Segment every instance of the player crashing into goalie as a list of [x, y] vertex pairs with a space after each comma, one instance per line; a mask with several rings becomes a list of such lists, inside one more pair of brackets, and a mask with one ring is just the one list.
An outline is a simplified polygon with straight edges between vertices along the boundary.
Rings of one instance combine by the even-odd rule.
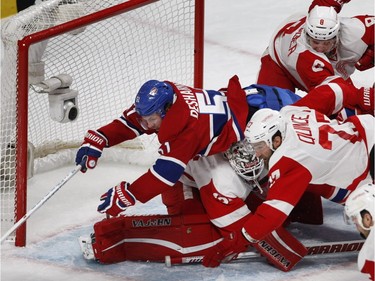
[[[250, 192], [245, 189], [237, 189], [237, 194], [231, 187], [231, 183], [233, 186], [233, 181], [229, 184], [220, 184], [222, 180], [218, 181], [215, 181], [216, 176], [212, 168], [218, 166], [217, 170], [226, 165], [224, 164], [217, 165], [220, 163], [220, 155], [212, 155], [214, 156], [196, 158], [199, 160], [191, 161], [184, 171], [189, 171], [191, 178], [196, 182], [201, 194], [203, 190], [203, 202], [210, 220], [217, 228], [212, 232], [212, 225], [208, 224], [207, 217], [204, 217], [202, 222], [198, 223], [200, 220], [195, 219], [190, 221], [190, 223], [194, 222], [194, 224], [203, 224], [207, 226], [209, 230], [208, 233], [217, 233], [218, 229], [226, 231], [230, 234], [231, 237], [238, 237], [238, 235], [232, 235], [232, 231], [241, 226], [243, 220], [249, 212], [245, 207], [243, 201], [244, 195]], [[116, 120], [112, 123], [98, 130], [97, 134], [104, 135], [103, 131], [107, 131], [107, 133], [112, 139], [115, 137], [121, 138], [114, 142], [100, 142], [100, 144], [104, 146], [100, 149], [96, 148], [95, 143], [101, 140], [97, 137], [91, 137], [85, 138], [85, 141], [77, 154], [77, 161], [80, 161], [82, 155], [88, 155], [89, 157], [87, 164], [89, 169], [95, 167], [98, 157], [100, 157], [102, 148], [106, 145], [111, 146], [110, 144], [119, 142], [122, 140], [126, 140], [126, 132], [132, 133], [136, 130], [129, 130], [129, 129], [138, 127], [138, 132], [142, 133], [144, 129], [144, 126], [138, 126], [143, 123], [138, 120], [142, 120], [135, 110], [126, 110], [120, 120]], [[278, 110], [283, 106], [294, 102], [299, 99], [297, 96], [289, 91], [278, 88], [258, 85], [253, 85], [246, 88], [247, 96], [246, 100], [249, 107], [248, 119], [258, 108], [271, 107]], [[129, 233], [128, 225], [145, 225], [149, 224], [143, 220], [145, 219], [137, 218], [122, 217], [101, 222], [96, 224], [95, 239], [104, 242], [101, 247], [113, 245], [113, 238], [118, 239], [123, 236], [111, 234], [111, 229], [116, 228], [119, 233]], [[153, 258], [143, 251], [139, 256], [129, 255], [129, 252], [133, 252], [135, 251], [129, 251], [129, 247], [126, 243], [117, 249], [115, 254], [111, 251], [101, 251], [97, 249], [96, 253], [105, 253], [97, 258], [104, 263], [109, 262], [113, 262], [138, 259], [142, 260], [146, 259], [149, 260]], [[117, 187], [111, 189], [103, 195], [104, 202], [98, 208], [99, 211], [114, 216], [126, 209], [125, 203], [121, 202], [121, 195], [113, 194], [118, 192]], [[234, 209], [228, 209], [225, 205], [221, 205], [216, 208], [206, 208], [211, 205], [208, 199], [205, 204], [204, 198], [215, 198], [217, 201], [211, 202], [214, 206], [223, 201], [225, 202], [224, 198], [229, 198], [228, 201], [239, 202], [237, 205], [233, 203]], [[220, 217], [225, 218], [227, 214], [241, 208], [245, 210], [238, 213], [239, 215], [233, 217], [233, 221], [224, 221], [222, 224]], [[162, 193], [162, 196], [174, 190], [186, 188], [187, 184], [182, 187], [181, 183], [179, 182], [171, 188]], [[282, 267], [281, 270], [289, 270], [303, 255], [302, 253], [289, 267]], [[278, 234], [291, 241], [296, 240], [293, 237], [287, 238], [289, 234]], [[173, 224], [177, 222], [181, 223], [181, 218], [179, 217], [173, 220]], [[199, 175], [199, 170], [208, 173], [203, 177]], [[215, 194], [216, 190], [218, 194], [225, 195], [214, 197], [208, 195], [210, 194]], [[205, 266], [214, 266], [211, 262], [206, 260]], [[222, 213], [216, 214], [211, 210], [223, 210]], [[213, 241], [211, 235], [207, 235], [206, 239], [212, 242]], [[199, 183], [200, 182], [194, 179], [208, 179]], [[117, 128], [117, 131], [110, 131], [113, 127]], [[138, 235], [137, 229], [134, 230], [134, 235]], [[128, 113], [134, 117], [135, 114], [135, 118], [130, 119]], [[161, 221], [165, 221], [163, 217], [158, 217]], [[155, 118], [160, 121], [160, 123], [162, 119], [164, 124], [163, 118]], [[183, 216], [188, 221], [190, 216]], [[153, 126], [154, 132], [159, 132], [154, 128], [158, 128]], [[135, 245], [133, 249], [138, 249], [136, 252], [140, 251]], [[149, 89], [152, 93], [153, 88], [149, 86]], [[130, 121], [131, 120], [136, 121], [133, 125]], [[234, 195], [239, 199], [233, 200]], [[229, 176], [224, 179], [229, 179], [233, 178]], [[170, 212], [170, 214], [175, 213], [179, 214], [179, 212], [174, 212]], [[165, 113], [164, 117], [170, 113], [165, 112]], [[254, 203], [249, 206], [254, 208]], [[156, 81], [150, 81], [153, 83], [159, 83]], [[148, 192], [149, 189], [145, 189], [144, 192]], [[84, 166], [84, 171], [88, 168]], [[279, 229], [279, 233], [284, 231]], [[298, 241], [294, 244], [298, 246]], [[228, 172], [224, 174], [230, 174], [229, 170]], [[185, 200], [189, 202], [194, 200]], [[194, 195], [194, 191], [190, 193]], [[180, 227], [184, 227], [184, 225], [180, 225]], [[204, 249], [208, 249], [207, 245]], [[152, 96], [155, 96], [154, 91]], [[98, 247], [98, 242], [95, 246]], [[245, 250], [246, 247], [241, 249]], [[160, 234], [162, 238], [164, 236]], [[174, 209], [174, 207], [169, 209]], [[135, 222], [133, 223], [133, 218]], [[157, 251], [152, 252], [157, 253]]]
[[[270, 187], [266, 201], [260, 205], [245, 223], [242, 229], [243, 236], [247, 239], [238, 242], [244, 245], [255, 243], [283, 224], [299, 199], [309, 185], [325, 183], [334, 186], [339, 186], [350, 191], [354, 190], [362, 184], [373, 181], [369, 168], [374, 160], [369, 156], [374, 148], [374, 117], [370, 115], [353, 116], [342, 123], [335, 120], [331, 120], [326, 116], [308, 107], [286, 106], [280, 112], [269, 109], [261, 109], [254, 114], [248, 124], [245, 134], [255, 151], [257, 156], [264, 160], [266, 166], [269, 170], [268, 174]], [[235, 248], [224, 248], [214, 254], [216, 261], [224, 260], [228, 253], [233, 254]], [[347, 160], [356, 167], [346, 165]]]
[[[216, 195], [216, 204], [228, 197], [231, 202], [239, 202], [230, 206], [241, 211], [232, 220], [221, 222], [220, 216], [225, 217], [227, 208], [218, 207], [217, 210], [223, 209], [222, 213], [214, 215], [208, 210], [209, 220], [221, 229], [228, 232], [242, 225], [241, 221], [249, 212], [243, 202], [243, 196], [250, 191], [240, 191], [240, 196], [231, 193], [231, 189], [220, 188], [220, 184], [211, 180], [211, 171], [204, 177], [196, 176], [203, 167], [203, 171], [211, 170], [215, 163], [219, 161], [217, 155], [209, 156], [213, 152], [217, 152], [240, 139], [243, 132], [238, 129], [237, 123], [243, 124], [253, 112], [249, 103], [258, 108], [266, 106], [266, 96], [278, 102], [277, 109], [296, 100], [296, 95], [282, 89], [269, 89], [268, 94], [257, 94], [258, 88], [250, 86], [246, 89], [254, 92], [247, 97], [238, 82], [238, 78], [234, 77], [230, 80], [228, 88], [224, 91], [205, 91], [171, 83], [152, 80], [145, 83], [141, 88], [136, 98], [135, 104], [118, 119], [96, 131], [89, 131], [82, 146], [77, 153], [78, 163], [85, 155], [89, 157], [83, 170], [95, 167], [103, 148], [111, 146], [123, 141], [136, 137], [143, 133], [157, 133], [161, 144], [161, 151], [165, 151], [148, 172], [132, 184], [124, 182], [109, 190], [102, 197], [103, 202], [97, 210], [110, 216], [116, 216], [137, 200], [144, 202], [159, 194], [163, 195], [176, 188], [181, 188], [181, 184], [176, 181], [181, 178], [183, 170], [188, 170], [201, 190], [206, 190], [207, 197], [217, 189], [222, 190], [216, 194], [224, 193], [224, 197]], [[241, 109], [239, 118], [233, 114], [229, 107], [228, 103], [237, 110]], [[190, 161], [190, 157], [185, 155], [190, 151], [194, 151], [194, 161]], [[204, 147], [204, 141], [209, 141], [209, 147]], [[97, 230], [94, 234], [99, 235], [102, 230]], [[196, 179], [209, 179], [200, 182]], [[223, 129], [220, 135], [220, 124]], [[197, 154], [206, 157], [195, 157]], [[284, 99], [284, 104], [278, 104]], [[184, 161], [189, 162], [185, 167]], [[231, 95], [238, 95], [229, 99]], [[168, 135], [170, 141], [165, 140]], [[206, 208], [211, 204], [204, 204]], [[214, 109], [221, 110], [215, 113]], [[220, 148], [215, 151], [215, 147]], [[205, 111], [209, 109], [210, 113]]]
[[[257, 181], [257, 177], [263, 170], [263, 163], [245, 143], [237, 142], [225, 154], [229, 158], [238, 157], [240, 150], [242, 162], [247, 166], [246, 171], [242, 169], [242, 175], [246, 177], [246, 182], [241, 180], [236, 174], [222, 154], [199, 158], [189, 165], [180, 181], [183, 182], [183, 188], [185, 195], [189, 191], [188, 187], [192, 186], [195, 190], [199, 190], [199, 199], [203, 208], [198, 208], [196, 204], [194, 210], [177, 215], [157, 215], [121, 216], [100, 221], [94, 225], [94, 234], [89, 238], [81, 238], [82, 249], [86, 258], [95, 259], [102, 263], [110, 263], [124, 261], [164, 261], [165, 257], [169, 257], [170, 262], [181, 262], [185, 259], [189, 259], [193, 262], [199, 261], [198, 257], [209, 256], [210, 252], [221, 246], [220, 242], [224, 237], [228, 237], [227, 243], [234, 244], [240, 234], [240, 229], [254, 207], [253, 197], [248, 194], [254, 193], [258, 197], [264, 192]], [[294, 267], [307, 252], [306, 248], [284, 228], [281, 227], [264, 239], [261, 243], [268, 245], [268, 250], [263, 249], [257, 244], [252, 245], [274, 265], [281, 270], [288, 271]], [[214, 261], [203, 257], [203, 265], [212, 267]], [[269, 255], [271, 249], [278, 253], [279, 259], [274, 259]], [[247, 251], [247, 246], [241, 247], [240, 252]], [[194, 199], [187, 196], [184, 201], [191, 201]], [[174, 188], [178, 188], [177, 183]], [[232, 256], [228, 260], [236, 257]]]

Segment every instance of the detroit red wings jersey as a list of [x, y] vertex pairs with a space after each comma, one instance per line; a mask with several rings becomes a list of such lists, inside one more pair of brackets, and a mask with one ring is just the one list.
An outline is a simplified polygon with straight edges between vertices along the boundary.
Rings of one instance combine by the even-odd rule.
[[327, 83], [339, 78], [347, 80], [354, 71], [356, 62], [362, 57], [368, 46], [374, 44], [374, 16], [358, 16], [351, 18], [340, 18], [340, 29], [338, 45], [333, 55], [328, 58], [325, 54], [319, 53], [313, 50], [306, 41], [304, 30], [304, 25], [306, 20], [306, 16], [296, 15], [291, 17], [285, 22], [281, 26], [276, 33], [271, 39], [268, 50], [271, 57], [281, 68], [289, 74], [289, 78], [302, 90], [307, 91], [319, 85]]
[[374, 248], [374, 239], [375, 241], [374, 232], [374, 227], [372, 227], [368, 237], [367, 237], [365, 242], [358, 256], [358, 267], [360, 271], [366, 274], [370, 274], [371, 278], [372, 281], [374, 281], [375, 268], [374, 263], [375, 265]]
[[286, 122], [286, 134], [282, 144], [274, 153], [270, 159], [270, 176], [274, 178], [278, 177], [274, 166], [282, 166], [282, 162], [284, 158], [288, 158], [302, 166], [307, 170], [309, 175], [311, 184], [326, 184], [352, 189], [356, 187], [352, 185], [356, 178], [361, 178], [363, 173], [366, 171], [369, 151], [367, 147], [372, 147], [374, 142], [374, 117], [367, 115], [349, 118], [346, 122], [340, 123], [336, 120], [330, 120], [325, 115], [306, 107], [286, 106], [280, 112]]
[[251, 213], [245, 202], [252, 188], [237, 175], [230, 165], [227, 159], [220, 153], [206, 157], [201, 157], [196, 160], [191, 160], [188, 164], [184, 174], [180, 179], [185, 185], [198, 188], [200, 193], [200, 198], [211, 222], [222, 231], [240, 231], [246, 218]]
[[286, 132], [281, 146], [276, 149], [269, 161], [269, 180], [270, 186], [267, 199], [257, 210], [255, 214], [245, 223], [245, 229], [254, 239], [261, 239], [268, 233], [281, 226], [310, 184], [326, 184], [339, 187], [344, 189], [353, 190], [358, 186], [371, 180], [368, 167], [370, 150], [374, 144], [374, 117], [370, 115], [362, 115], [350, 117], [343, 123], [339, 123], [335, 120], [331, 120], [322, 114], [306, 107], [286, 106], [280, 112], [285, 120]]

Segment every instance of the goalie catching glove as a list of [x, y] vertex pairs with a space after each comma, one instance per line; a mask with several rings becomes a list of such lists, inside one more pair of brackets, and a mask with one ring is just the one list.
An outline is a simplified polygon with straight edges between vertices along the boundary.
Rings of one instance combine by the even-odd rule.
[[[108, 145], [108, 141], [104, 135], [97, 131], [89, 130], [86, 135], [83, 142], [76, 155], [76, 164], [82, 164], [81, 172], [85, 173], [87, 170], [87, 168], [92, 169], [97, 165], [98, 158], [100, 158], [102, 153], [103, 148]], [[86, 161], [82, 161], [86, 155]]]
[[135, 197], [128, 191], [129, 183], [123, 181], [114, 187], [109, 189], [108, 191], [101, 196], [100, 201], [104, 202], [98, 206], [97, 211], [104, 214], [104, 213], [113, 217], [116, 217], [120, 213], [126, 210], [127, 207], [135, 205]]

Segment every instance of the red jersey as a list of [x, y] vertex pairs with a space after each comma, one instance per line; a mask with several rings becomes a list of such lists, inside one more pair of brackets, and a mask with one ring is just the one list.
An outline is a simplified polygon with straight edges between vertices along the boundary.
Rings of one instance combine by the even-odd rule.
[[175, 184], [183, 173], [188, 162], [195, 157], [206, 156], [226, 151], [231, 144], [242, 139], [248, 113], [248, 107], [245, 94], [236, 75], [229, 82], [228, 89], [225, 93], [218, 91], [198, 89], [166, 81], [173, 87], [175, 95], [174, 103], [163, 119], [159, 131], [145, 130], [138, 121], [140, 117], [135, 111], [133, 106], [125, 111], [121, 117], [110, 124], [99, 129], [108, 139], [109, 146], [134, 138], [144, 133], [157, 133], [160, 144], [159, 152], [160, 156], [148, 171], [130, 185], [129, 190], [139, 201], [146, 202]]

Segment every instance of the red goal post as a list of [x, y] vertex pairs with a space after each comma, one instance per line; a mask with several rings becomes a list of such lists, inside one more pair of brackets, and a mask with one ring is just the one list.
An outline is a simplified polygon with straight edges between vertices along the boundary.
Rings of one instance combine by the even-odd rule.
[[[96, 128], [120, 116], [123, 110], [133, 102], [136, 92], [143, 83], [150, 79], [169, 80], [202, 88], [203, 77], [204, 0], [108, 0], [47, 0], [39, 3], [6, 20], [2, 27], [2, 39], [4, 46], [1, 92], [0, 146], [1, 235], [5, 232], [26, 213], [27, 189], [28, 177], [31, 177], [39, 159], [44, 163], [62, 149], [71, 149], [69, 156], [74, 154], [87, 130]], [[75, 92], [74, 106], [79, 114], [72, 123], [56, 119], [56, 108], [51, 106], [54, 98], [40, 87], [42, 81], [58, 76], [72, 78], [68, 85], [59, 89]], [[144, 137], [141, 141], [125, 145], [125, 149], [146, 150], [150, 147], [155, 147], [155, 139]], [[17, 246], [24, 246], [26, 242], [26, 223], [11, 236]], [[74, 158], [68, 160], [71, 166], [74, 162]]]

